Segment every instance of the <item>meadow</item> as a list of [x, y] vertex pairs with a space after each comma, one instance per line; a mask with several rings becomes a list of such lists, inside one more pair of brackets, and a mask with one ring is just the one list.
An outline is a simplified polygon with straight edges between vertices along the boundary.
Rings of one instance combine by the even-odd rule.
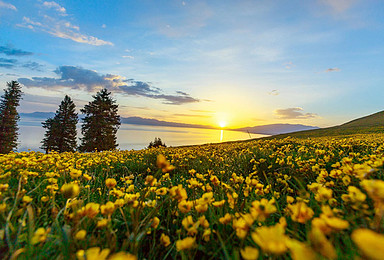
[[339, 137], [331, 137], [264, 139], [249, 141], [174, 148], [158, 148], [135, 151], [123, 151], [84, 153], [55, 153], [23, 152], [0, 155], [0, 257], [16, 259], [257, 259], [380, 259], [384, 254], [384, 143], [384, 134], [364, 134]]

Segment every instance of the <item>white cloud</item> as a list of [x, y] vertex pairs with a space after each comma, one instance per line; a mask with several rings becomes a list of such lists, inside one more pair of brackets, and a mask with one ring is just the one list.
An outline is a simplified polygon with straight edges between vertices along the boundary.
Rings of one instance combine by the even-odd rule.
[[279, 109], [275, 110], [275, 114], [281, 119], [306, 119], [313, 118], [317, 117], [317, 114], [311, 113], [303, 113], [303, 108], [297, 107], [293, 108]]
[[329, 68], [323, 72], [328, 72], [326, 73], [331, 72], [338, 72], [342, 70], [339, 68]]
[[74, 25], [67, 21], [63, 20], [57, 20], [49, 16], [45, 15], [43, 22], [38, 22], [26, 17], [23, 18], [23, 23], [18, 25], [32, 30], [45, 32], [54, 36], [65, 39], [69, 39], [80, 43], [84, 43], [97, 46], [106, 45], [113, 45], [113, 42], [105, 41], [93, 36], [90, 36], [80, 33], [80, 29], [79, 26]]
[[134, 57], [133, 56], [125, 55], [121, 57], [124, 57], [122, 58], [134, 59]]
[[105, 24], [101, 24], [103, 25], [101, 26], [103, 29], [107, 27]]
[[13, 5], [9, 3], [4, 2], [0, 0], [0, 8], [4, 8], [9, 9], [16, 11], [17, 11], [17, 8]]
[[48, 8], [52, 8], [54, 9], [62, 15], [66, 16], [67, 14], [66, 15], [66, 10], [65, 8], [61, 6], [57, 3], [53, 1], [49, 2], [44, 2], [43, 5], [44, 6]]

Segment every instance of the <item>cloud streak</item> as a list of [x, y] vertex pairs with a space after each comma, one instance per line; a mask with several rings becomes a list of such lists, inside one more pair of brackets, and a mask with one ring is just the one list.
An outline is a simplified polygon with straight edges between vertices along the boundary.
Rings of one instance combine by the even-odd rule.
[[88, 44], [97, 46], [108, 45], [113, 46], [113, 43], [109, 41], [105, 41], [96, 37], [87, 35], [81, 33], [79, 26], [74, 25], [67, 21], [63, 20], [56, 20], [56, 19], [45, 14], [43, 22], [35, 21], [27, 17], [23, 17], [23, 22], [20, 24], [18, 26], [30, 29], [34, 31], [39, 31], [47, 33], [56, 37], [65, 39], [69, 39], [76, 42]]
[[152, 86], [151, 83], [139, 81], [132, 79], [126, 79], [123, 77], [118, 75], [108, 74], [102, 75], [95, 71], [73, 66], [60, 66], [54, 71], [58, 76], [57, 78], [45, 77], [19, 78], [18, 81], [28, 87], [39, 87], [49, 89], [55, 89], [68, 88], [84, 90], [88, 92], [93, 92], [97, 91], [101, 88], [106, 88], [116, 93], [130, 96], [147, 97], [147, 98], [163, 100], [163, 104], [180, 105], [188, 103], [200, 102], [200, 100], [191, 96], [187, 93], [178, 90], [175, 95], [166, 94], [159, 88]]
[[13, 5], [9, 3], [4, 2], [0, 0], [0, 8], [3, 8], [12, 10], [17, 11], [17, 8]]
[[329, 73], [330, 72], [338, 72], [342, 70], [339, 68], [328, 68], [328, 69], [323, 72]]
[[302, 113], [303, 109], [299, 107], [297, 107], [293, 108], [279, 109], [275, 110], [275, 114], [281, 119], [308, 119], [317, 117], [318, 115], [314, 113]]
[[51, 8], [55, 10], [61, 14], [61, 15], [66, 16], [67, 14], [66, 15], [66, 10], [65, 8], [61, 6], [57, 3], [53, 1], [49, 2], [45, 1], [47, 2], [43, 2], [43, 6], [47, 8]]
[[33, 53], [32, 52], [24, 51], [20, 49], [13, 48], [12, 46], [8, 45], [4, 46], [0, 46], [0, 53], [3, 53], [8, 56], [26, 56], [33, 55]]

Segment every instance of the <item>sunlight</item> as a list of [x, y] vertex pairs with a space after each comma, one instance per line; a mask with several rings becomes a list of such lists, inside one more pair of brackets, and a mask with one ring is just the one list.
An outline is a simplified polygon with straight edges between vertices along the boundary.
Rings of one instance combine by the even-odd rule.
[[220, 121], [219, 124], [220, 127], [223, 128], [227, 126], [227, 122], [223, 121]]

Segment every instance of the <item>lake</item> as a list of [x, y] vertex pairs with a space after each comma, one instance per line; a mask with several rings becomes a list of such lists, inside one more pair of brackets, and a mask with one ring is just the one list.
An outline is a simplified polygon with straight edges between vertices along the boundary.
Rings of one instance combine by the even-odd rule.
[[[212, 129], [190, 128], [173, 127], [153, 126], [122, 124], [117, 133], [119, 149], [124, 150], [137, 150], [146, 148], [151, 141], [156, 137], [160, 138], [168, 146], [196, 145], [197, 144], [215, 143], [228, 141], [243, 140], [253, 138], [260, 138], [268, 135], [250, 134], [244, 132], [225, 130]], [[18, 143], [19, 143], [17, 151], [26, 151], [31, 150], [38, 151], [42, 151], [39, 147], [44, 136], [45, 130], [41, 125], [42, 120], [31, 118], [23, 118], [19, 123], [19, 134]], [[78, 126], [78, 136], [81, 136], [80, 131], [80, 123]]]

